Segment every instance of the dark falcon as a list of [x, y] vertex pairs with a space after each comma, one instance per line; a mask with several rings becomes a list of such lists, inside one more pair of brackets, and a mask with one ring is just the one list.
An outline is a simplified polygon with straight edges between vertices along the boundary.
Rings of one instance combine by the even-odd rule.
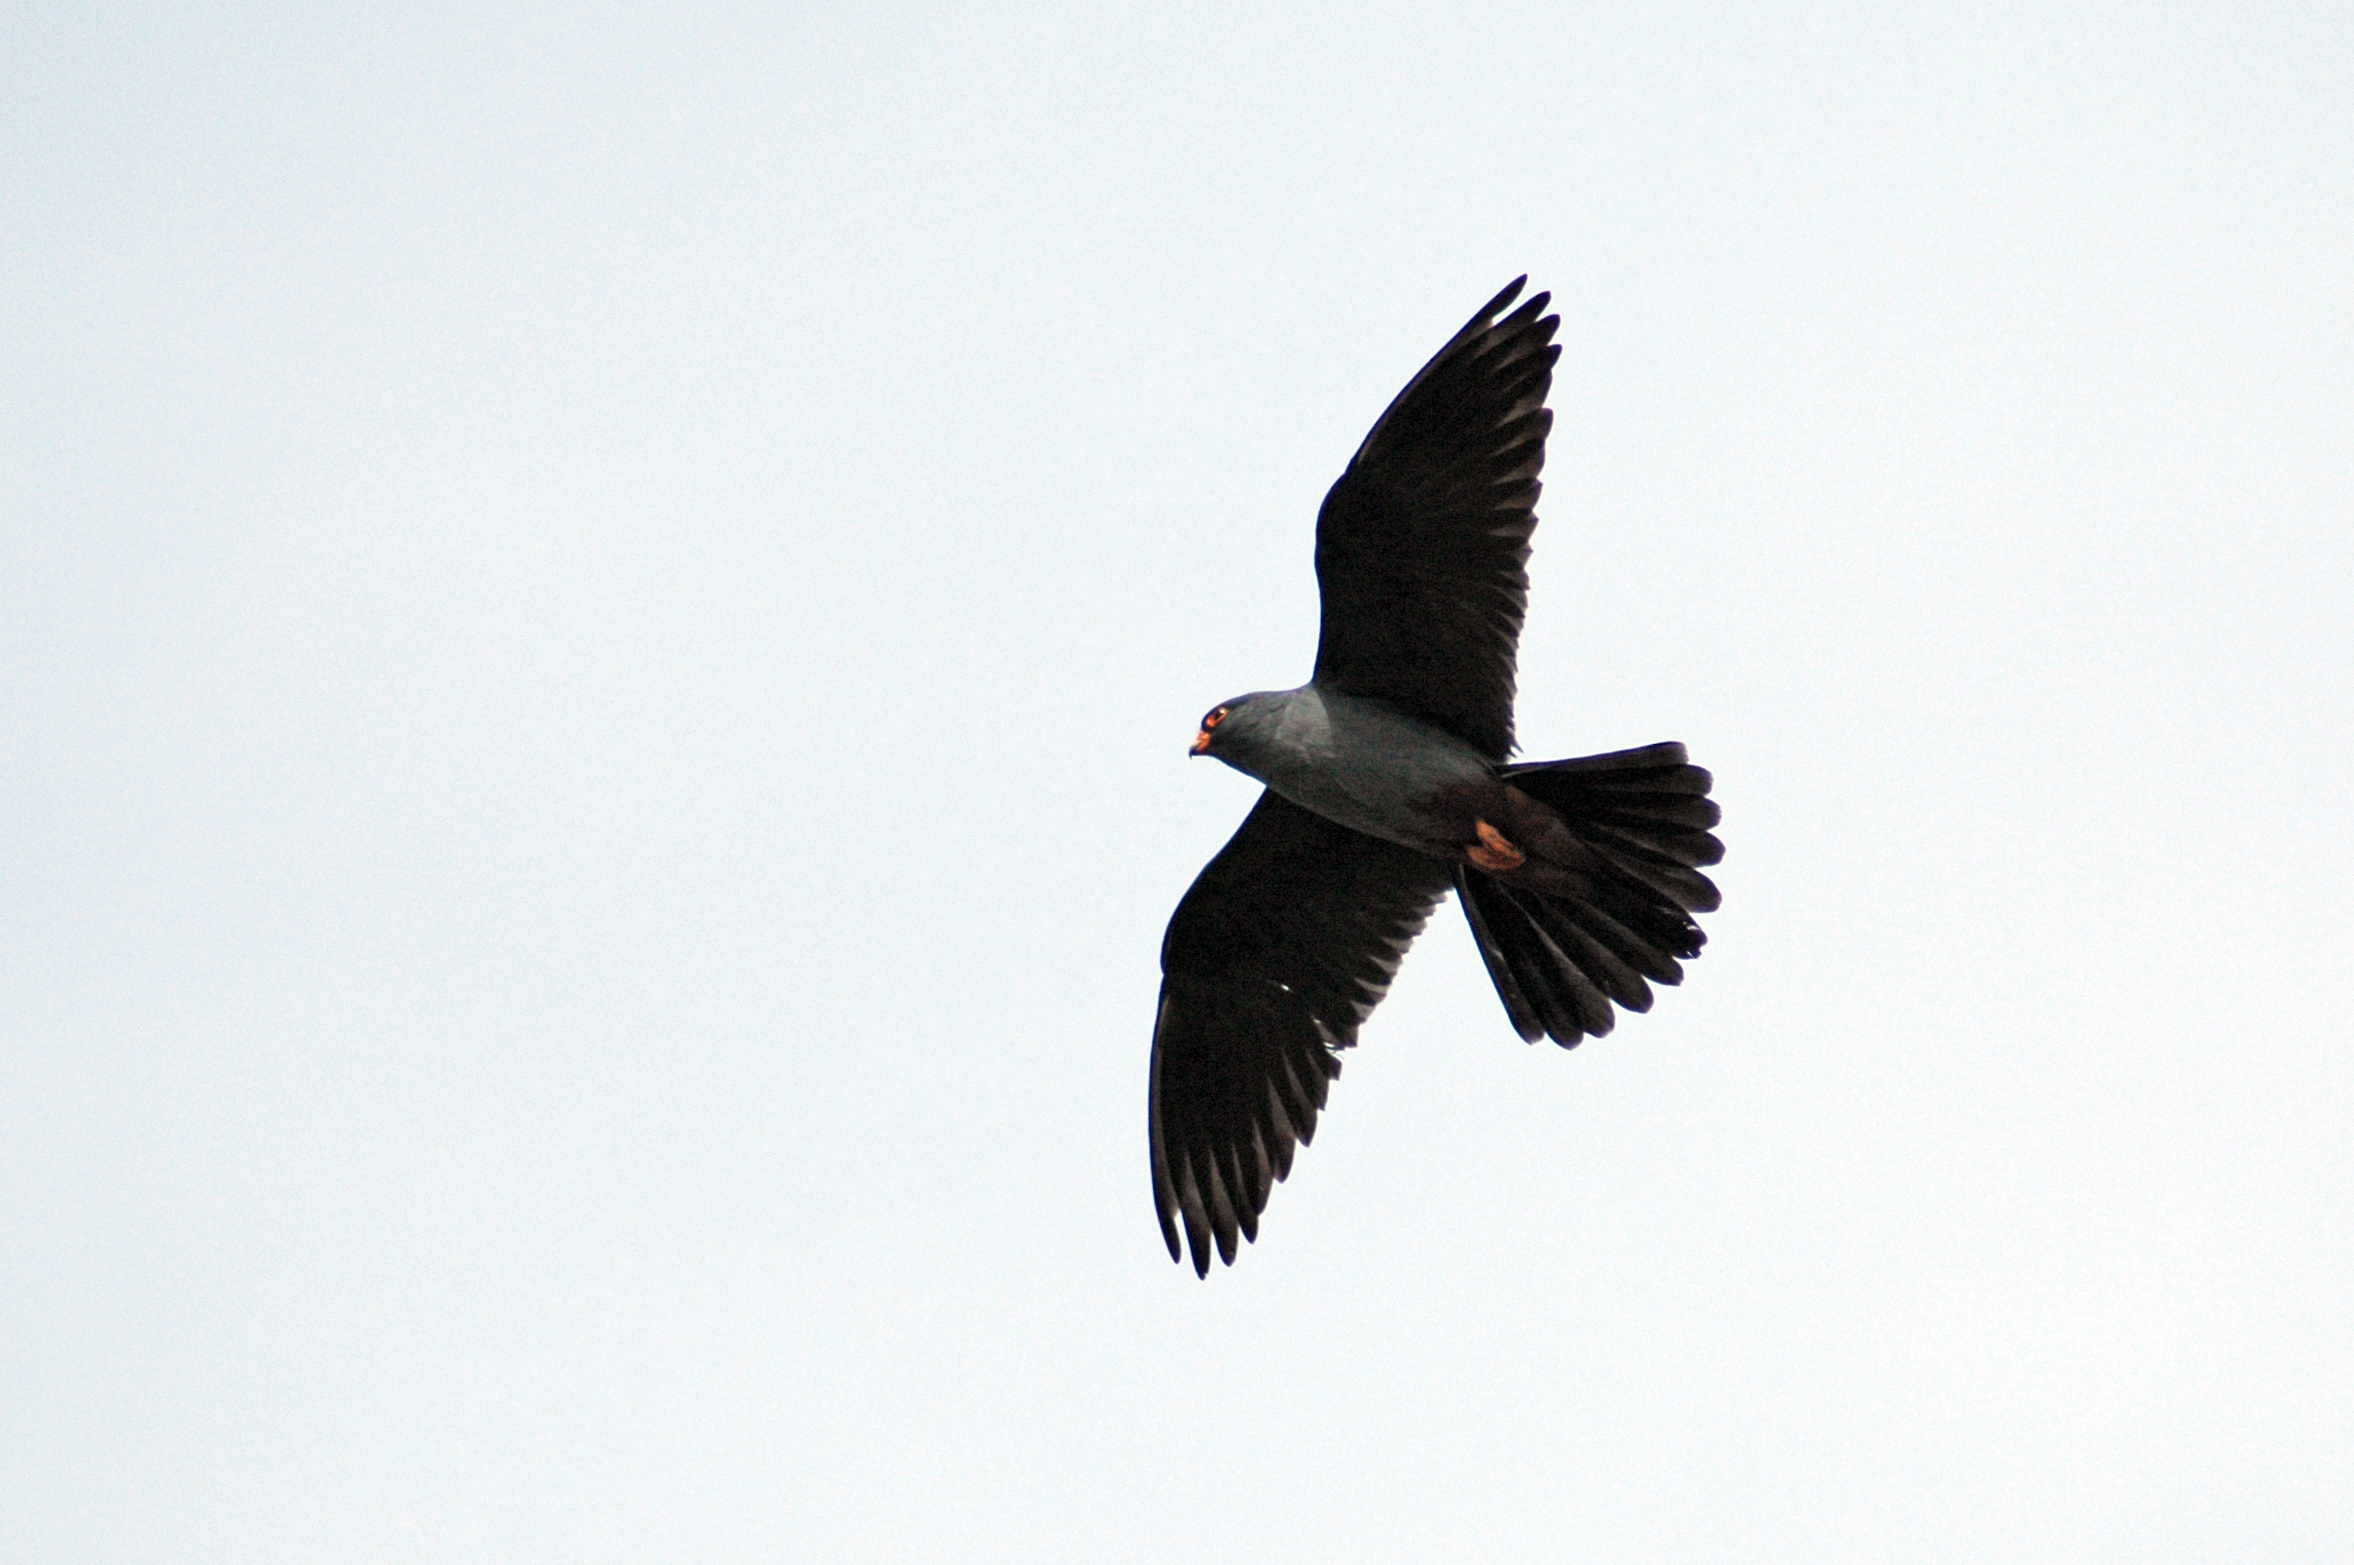
[[1708, 776], [1674, 742], [1567, 761], [1512, 764], [1515, 675], [1559, 321], [1542, 292], [1510, 311], [1526, 277], [1501, 291], [1414, 376], [1375, 424], [1320, 508], [1315, 557], [1322, 606], [1319, 648], [1307, 686], [1235, 697], [1206, 714], [1191, 745], [1267, 785], [1251, 814], [1182, 898], [1166, 933], [1151, 1065], [1149, 1136], [1156, 1210], [1171, 1257], [1182, 1260], [1179, 1225], [1205, 1278], [1212, 1248], [1229, 1265], [1313, 1129], [1341, 1061], [1440, 898], [1454, 888], [1511, 1024], [1529, 1042], [1548, 1036], [1565, 1048], [1612, 1030], [1615, 1006], [1641, 1013], [1705, 943], [1692, 915], [1717, 908], [1720, 895], [1700, 869], [1722, 858]]

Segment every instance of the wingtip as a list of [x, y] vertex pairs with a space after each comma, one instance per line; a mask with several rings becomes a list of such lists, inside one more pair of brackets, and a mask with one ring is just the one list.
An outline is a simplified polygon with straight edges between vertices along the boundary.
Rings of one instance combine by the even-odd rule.
[[[1162, 1236], [1172, 1262], [1182, 1267], [1188, 1262], [1187, 1246], [1180, 1236], [1175, 1214], [1165, 1209], [1158, 1213]], [[1209, 1266], [1206, 1242], [1194, 1244], [1191, 1260], [1198, 1277], [1206, 1280]]]
[[1553, 299], [1549, 291], [1540, 291], [1523, 300], [1518, 298], [1528, 279], [1524, 273], [1504, 289], [1469, 322], [1459, 337], [1495, 331], [1519, 332], [1533, 326], [1540, 328], [1547, 337], [1558, 325], [1558, 317], [1544, 314]]
[[[1528, 282], [1528, 274], [1524, 273], [1517, 277], [1488, 302], [1475, 319], [1480, 320], [1491, 319], [1515, 300]], [[1540, 295], [1540, 299], [1547, 296]]]

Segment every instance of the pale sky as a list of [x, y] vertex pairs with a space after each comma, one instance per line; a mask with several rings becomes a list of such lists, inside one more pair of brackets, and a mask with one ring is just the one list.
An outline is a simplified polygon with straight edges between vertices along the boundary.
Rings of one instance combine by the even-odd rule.
[[[2342, 6], [873, 9], [813, 22], [778, 8], [9, 8], [0, 23], [0, 1561], [2342, 1561], [2354, 1532], [2354, 22]], [[1683, 989], [1573, 1054], [1515, 1039], [1451, 903], [1431, 922], [1241, 1263], [1200, 1283], [1161, 1250], [1145, 1157], [1145, 1074], [1162, 926], [1255, 787], [1184, 750], [1204, 707], [1308, 673], [1315, 506], [1387, 399], [1474, 308], [1523, 270], [1563, 317], [1518, 723], [1533, 759], [1681, 739], [1718, 777], [1725, 904]]]

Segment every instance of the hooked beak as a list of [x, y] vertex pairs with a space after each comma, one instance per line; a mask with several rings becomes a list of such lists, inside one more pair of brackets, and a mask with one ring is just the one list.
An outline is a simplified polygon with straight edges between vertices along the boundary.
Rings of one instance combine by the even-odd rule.
[[1199, 756], [1207, 753], [1211, 742], [1211, 731], [1205, 727], [1197, 732], [1189, 748], [1189, 755]]

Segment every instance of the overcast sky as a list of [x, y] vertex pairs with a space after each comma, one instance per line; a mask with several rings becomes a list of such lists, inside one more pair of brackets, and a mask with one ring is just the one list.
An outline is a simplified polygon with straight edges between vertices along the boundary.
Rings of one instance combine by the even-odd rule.
[[[0, 40], [0, 1554], [7, 1561], [2342, 1561], [2354, 1528], [2354, 21], [2342, 5], [1987, 7], [832, 8], [8, 7]], [[1183, 752], [1203, 708], [1308, 673], [1315, 506], [1376, 413], [1473, 308], [1523, 270], [1563, 317], [1518, 725], [1536, 759], [1680, 738], [1718, 777], [1725, 904], [1683, 989], [1573, 1054], [1514, 1038], [1452, 905], [1431, 922], [1240, 1265], [1199, 1282], [1160, 1248], [1143, 1135], [1161, 928], [1256, 790]]]

